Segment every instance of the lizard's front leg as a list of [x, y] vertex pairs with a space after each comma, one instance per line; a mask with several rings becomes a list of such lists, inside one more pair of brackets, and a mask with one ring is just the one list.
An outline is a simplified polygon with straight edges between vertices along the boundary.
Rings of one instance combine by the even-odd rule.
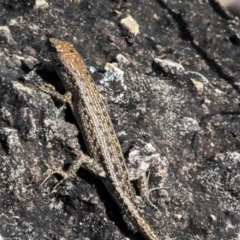
[[102, 167], [95, 159], [90, 157], [82, 152], [81, 152], [74, 161], [71, 165], [69, 169], [65, 171], [60, 168], [53, 166], [45, 161], [44, 164], [48, 169], [46, 173], [47, 176], [41, 184], [40, 186], [42, 186], [53, 174], [57, 174], [62, 175], [63, 179], [57, 183], [54, 187], [55, 190], [61, 183], [69, 178], [71, 178], [75, 177], [76, 173], [80, 167], [82, 167], [88, 171], [99, 177], [104, 178], [106, 177], [106, 174]]
[[[90, 157], [82, 152], [81, 152], [74, 161], [71, 165], [69, 169], [66, 171], [64, 171], [60, 168], [53, 166], [45, 161], [44, 164], [48, 169], [46, 173], [48, 175], [47, 176], [41, 184], [41, 186], [54, 174], [58, 174], [62, 176], [64, 178], [56, 184], [54, 188], [54, 189], [58, 187], [61, 183], [69, 178], [73, 178], [80, 167], [81, 167], [101, 178], [105, 178], [106, 174], [102, 167], [95, 159]], [[74, 109], [73, 108], [72, 100], [72, 96], [71, 92], [67, 92], [63, 95], [60, 94], [50, 85], [35, 83], [36, 86], [42, 91], [50, 95], [50, 96], [64, 104], [69, 104], [70, 108]]]

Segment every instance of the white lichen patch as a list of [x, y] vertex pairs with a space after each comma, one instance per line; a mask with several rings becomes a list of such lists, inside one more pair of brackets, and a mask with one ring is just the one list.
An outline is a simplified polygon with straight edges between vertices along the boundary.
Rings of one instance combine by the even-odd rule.
[[99, 91], [102, 92], [106, 92], [110, 93], [111, 92], [115, 94], [111, 96], [109, 93], [108, 96], [113, 102], [118, 103], [124, 101], [124, 95], [127, 89], [127, 86], [123, 77], [124, 73], [121, 69], [118, 68], [114, 65], [110, 63], [105, 64], [105, 68], [106, 72], [104, 73], [103, 78], [98, 82], [100, 83], [99, 87]]
[[113, 71], [117, 73], [118, 75], [123, 77], [124, 73], [123, 71], [113, 64], [108, 62], [107, 62], [104, 67], [105, 70], [108, 71]]
[[188, 117], [184, 117], [182, 120], [182, 130], [186, 131], [187, 132], [195, 132], [200, 130], [200, 127], [198, 121], [196, 119]]

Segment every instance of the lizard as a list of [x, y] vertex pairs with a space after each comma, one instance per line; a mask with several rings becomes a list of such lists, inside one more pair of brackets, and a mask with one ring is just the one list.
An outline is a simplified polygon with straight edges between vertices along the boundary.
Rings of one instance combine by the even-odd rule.
[[[113, 198], [120, 207], [122, 211], [134, 224], [142, 235], [147, 240], [160, 240], [160, 238], [146, 219], [142, 215], [135, 202], [130, 181], [131, 181], [122, 151], [116, 134], [105, 104], [103, 99], [98, 90], [81, 56], [70, 42], [59, 40], [55, 38], [48, 38], [47, 43], [50, 58], [61, 81], [66, 92], [63, 96], [53, 90], [49, 90], [40, 85], [39, 88], [43, 91], [61, 100], [69, 105], [82, 134], [87, 149], [88, 155], [82, 152], [77, 157], [67, 171], [60, 169], [45, 162], [47, 169], [47, 176], [41, 185], [45, 183], [53, 174], [60, 174], [63, 178], [55, 187], [68, 178], [74, 177], [78, 169], [82, 167], [100, 177], [105, 186]], [[146, 179], [140, 179], [140, 194], [145, 188]], [[145, 195], [148, 201], [148, 196], [151, 190]]]

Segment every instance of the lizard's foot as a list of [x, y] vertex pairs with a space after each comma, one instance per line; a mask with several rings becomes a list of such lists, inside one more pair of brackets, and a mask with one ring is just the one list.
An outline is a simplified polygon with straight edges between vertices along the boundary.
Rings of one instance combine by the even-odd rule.
[[63, 171], [63, 170], [52, 165], [45, 161], [44, 160], [44, 164], [48, 169], [46, 173], [45, 173], [47, 176], [41, 184], [40, 186], [41, 186], [54, 174], [59, 174], [63, 179], [58, 182], [53, 189], [56, 189], [61, 183], [69, 178], [71, 178], [75, 177], [78, 170], [78, 169], [82, 167], [92, 173], [101, 178], [106, 178], [106, 174], [104, 170], [100, 164], [93, 158], [90, 157], [82, 152], [81, 151], [75, 160], [74, 160], [67, 171]]
[[45, 93], [50, 95], [53, 98], [63, 104], [67, 104], [66, 103], [70, 105], [71, 107], [72, 101], [72, 94], [69, 92], [67, 92], [63, 95], [62, 95], [56, 91], [54, 87], [52, 85], [44, 83], [45, 84], [39, 83], [34, 83], [41, 91]]
[[139, 170], [133, 169], [129, 169], [130, 182], [131, 181], [136, 181], [140, 193], [140, 197], [153, 208], [157, 211], [160, 212], [159, 208], [154, 204], [152, 202], [150, 199], [150, 194], [154, 191], [162, 189], [166, 189], [168, 187], [156, 187], [151, 189], [150, 190], [148, 185], [149, 181], [150, 173], [149, 171], [146, 177], [146, 173], [144, 171], [137, 169]]
[[40, 186], [44, 185], [47, 180], [51, 178], [51, 176], [55, 174], [59, 174], [63, 179], [58, 182], [54, 187], [53, 190], [57, 188], [60, 184], [69, 178], [70, 178], [74, 175], [71, 172], [67, 171], [63, 171], [62, 169], [55, 167], [54, 166], [50, 164], [45, 161], [44, 160], [44, 164], [48, 169], [46, 173], [44, 174], [47, 175], [47, 176], [40, 185]]
[[151, 192], [158, 190], [164, 189], [168, 189], [168, 187], [154, 187], [156, 188], [152, 188], [148, 190], [145, 194], [144, 200], [153, 208], [160, 213], [160, 211], [158, 207], [154, 204], [152, 202], [152, 200], [151, 202], [149, 195], [150, 197]]

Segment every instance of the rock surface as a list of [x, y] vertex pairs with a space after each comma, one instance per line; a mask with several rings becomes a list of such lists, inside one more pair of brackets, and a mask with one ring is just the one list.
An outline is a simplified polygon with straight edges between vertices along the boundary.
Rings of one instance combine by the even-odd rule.
[[[61, 185], [54, 191], [50, 191], [59, 178], [53, 177], [44, 186], [40, 187], [46, 171], [43, 161], [67, 168], [80, 150], [85, 148], [80, 134], [69, 108], [64, 109], [34, 85], [34, 81], [45, 81], [54, 85], [59, 92], [64, 93], [60, 82], [55, 73], [49, 70], [38, 72], [39, 77], [27, 80], [22, 78], [35, 64], [48, 60], [44, 44], [47, 37], [51, 36], [72, 42], [83, 57], [106, 102], [128, 164], [144, 171], [150, 171], [150, 187], [160, 186], [164, 188], [151, 194], [151, 200], [159, 209], [160, 214], [139, 199], [139, 206], [148, 220], [163, 239], [238, 239], [240, 235], [240, 149], [240, 122], [239, 21], [213, 0], [209, 1], [143, 1], [102, 0], [96, 1], [37, 1], [9, 1], [5, 0], [0, 2], [1, 15], [0, 26], [0, 140], [0, 193], [1, 224], [0, 238], [7, 239], [103, 239], [109, 240], [128, 239], [134, 240], [142, 238], [126, 219], [97, 178], [81, 168], [76, 178]], [[120, 24], [123, 15], [131, 15], [139, 27], [139, 34], [129, 34]], [[163, 71], [154, 64], [154, 58], [163, 59], [165, 63], [177, 63], [165, 68], [169, 71]], [[123, 71], [124, 75], [111, 69], [104, 71], [105, 62], [110, 62]], [[181, 72], [169, 69], [173, 65], [183, 67]], [[119, 55], [125, 57], [124, 61], [119, 59]]]

